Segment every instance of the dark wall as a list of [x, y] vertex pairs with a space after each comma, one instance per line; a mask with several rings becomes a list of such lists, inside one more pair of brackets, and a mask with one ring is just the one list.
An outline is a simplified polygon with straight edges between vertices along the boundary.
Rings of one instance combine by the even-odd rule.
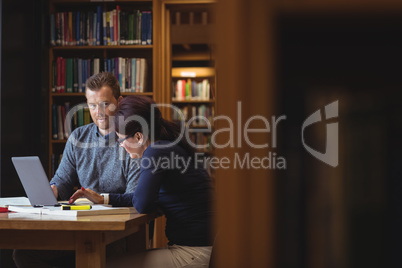
[[[15, 196], [23, 196], [25, 193], [20, 183], [11, 161], [12, 156], [38, 155], [41, 159], [43, 164], [47, 163], [47, 104], [47, 80], [43, 78], [47, 76], [47, 58], [44, 26], [45, 12], [45, 1], [27, 0], [3, 0], [1, 12], [1, 65], [0, 102], [1, 130], [0, 137], [1, 141], [0, 186], [0, 197]], [[11, 258], [11, 250], [2, 250], [0, 256], [0, 267], [15, 267]]]
[[47, 112], [46, 89], [43, 77], [46, 72], [45, 50], [46, 46], [42, 46], [43, 42], [43, 35], [42, 31], [44, 15], [43, 11], [44, 7], [43, 1], [33, 1], [16, 0], [14, 1], [3, 1], [2, 18], [2, 40], [1, 63], [2, 67], [1, 78], [1, 172], [1, 196], [20, 196], [24, 193], [11, 161], [11, 156], [39, 155], [43, 163], [47, 163], [46, 159], [46, 136]]
[[[289, 158], [289, 170], [280, 173], [278, 209], [279, 229], [279, 259], [280, 267], [401, 267], [400, 253], [402, 237], [400, 229], [402, 205], [401, 136], [402, 131], [401, 116], [402, 82], [401, 78], [402, 46], [402, 20], [400, 14], [377, 14], [356, 15], [331, 14], [318, 16], [284, 16], [278, 19], [278, 79], [281, 109], [278, 113], [288, 115], [282, 134], [281, 153]], [[339, 116], [335, 121], [339, 123], [339, 165], [334, 169], [313, 158], [302, 146], [300, 127], [305, 119], [313, 112], [336, 100], [339, 100]], [[325, 122], [321, 122], [305, 134], [316, 139], [307, 140], [309, 144], [323, 153], [326, 145], [317, 139], [326, 135]], [[398, 227], [394, 225], [397, 218]]]

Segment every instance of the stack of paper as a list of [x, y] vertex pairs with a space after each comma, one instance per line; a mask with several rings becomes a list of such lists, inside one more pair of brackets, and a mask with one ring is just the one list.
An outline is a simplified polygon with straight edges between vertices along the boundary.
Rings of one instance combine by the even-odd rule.
[[62, 210], [61, 207], [53, 207], [49, 206], [37, 208], [29, 206], [10, 206], [7, 208], [11, 211], [23, 213], [30, 213], [46, 215], [53, 215], [74, 217], [83, 216], [106, 215], [127, 214], [135, 212], [134, 208], [126, 207], [113, 207], [101, 205], [92, 205], [92, 208], [88, 210]]

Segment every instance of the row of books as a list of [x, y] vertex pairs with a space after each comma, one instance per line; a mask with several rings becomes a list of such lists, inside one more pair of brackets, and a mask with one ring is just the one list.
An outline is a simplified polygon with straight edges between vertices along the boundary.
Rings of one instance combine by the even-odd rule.
[[70, 103], [66, 101], [63, 105], [53, 104], [52, 107], [52, 138], [55, 140], [60, 140], [67, 139], [72, 130], [78, 127], [91, 123], [92, 121], [88, 107], [84, 104], [74, 107], [75, 112], [70, 115], [72, 116], [67, 116], [70, 110]]
[[101, 45], [151, 45], [153, 41], [152, 34], [152, 11], [129, 10], [124, 11], [117, 5], [115, 9], [108, 11], [103, 10], [103, 6], [97, 6], [96, 10], [82, 11], [56, 12], [50, 15], [50, 42], [51, 46], [84, 46], [88, 45], [92, 46]]
[[202, 104], [204, 105], [197, 106], [199, 107], [190, 105], [183, 107], [175, 107], [179, 110], [173, 110], [173, 118], [171, 118], [175, 121], [180, 121], [185, 120], [183, 121], [187, 122], [191, 119], [191, 126], [206, 126], [207, 124], [207, 120], [212, 126], [214, 114], [214, 108], [213, 106], [209, 106]]
[[196, 147], [195, 149], [200, 151], [203, 152], [207, 152], [211, 150], [212, 150], [211, 143], [211, 135], [206, 134], [201, 132], [198, 132], [194, 133], [189, 133], [189, 137], [191, 142], [190, 144], [193, 146], [197, 146]]
[[107, 71], [113, 73], [119, 81], [121, 92], [144, 92], [145, 90], [147, 75], [147, 61], [143, 58], [124, 58], [120, 57], [114, 58], [106, 58], [102, 59], [98, 58], [89, 59], [75, 58], [69, 58], [57, 57], [52, 66], [52, 92], [63, 93], [85, 92], [85, 85], [86, 81], [89, 77], [102, 71]]
[[208, 79], [203, 79], [200, 83], [190, 78], [186, 80], [182, 79], [173, 82], [174, 96], [175, 100], [209, 100], [212, 95], [211, 92], [211, 88], [210, 83]]

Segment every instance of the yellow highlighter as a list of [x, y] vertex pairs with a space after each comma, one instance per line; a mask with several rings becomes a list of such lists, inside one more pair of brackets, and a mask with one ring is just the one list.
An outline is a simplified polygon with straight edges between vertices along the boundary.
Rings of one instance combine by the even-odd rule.
[[62, 205], [61, 208], [63, 210], [89, 210], [93, 207], [90, 205]]

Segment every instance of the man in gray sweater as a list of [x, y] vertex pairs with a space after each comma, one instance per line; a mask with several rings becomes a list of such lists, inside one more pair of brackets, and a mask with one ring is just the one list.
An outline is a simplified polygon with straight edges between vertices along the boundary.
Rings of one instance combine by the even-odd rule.
[[[73, 193], [74, 186], [79, 185], [85, 188], [89, 188], [98, 193], [102, 193], [104, 199], [103, 203], [108, 204], [108, 193], [126, 193], [133, 192], [138, 182], [139, 168], [137, 161], [131, 159], [124, 149], [120, 147], [117, 141], [112, 122], [114, 113], [117, 107], [118, 101], [121, 99], [119, 83], [113, 74], [104, 71], [89, 78], [86, 83], [86, 96], [90, 114], [94, 123], [89, 124], [75, 129], [71, 134], [66, 144], [60, 164], [55, 174], [50, 183], [56, 197], [58, 197], [62, 200], [68, 200]], [[132, 206], [132, 204], [111, 204], [122, 206]]]
[[[67, 201], [74, 192], [74, 186], [79, 185], [85, 188], [89, 188], [102, 195], [102, 199], [97, 203], [109, 204], [108, 193], [125, 193], [134, 192], [139, 176], [139, 163], [129, 157], [125, 150], [119, 146], [113, 127], [113, 116], [118, 103], [121, 99], [119, 83], [113, 74], [106, 72], [102, 72], [89, 78], [86, 83], [86, 97], [93, 123], [75, 129], [71, 134], [66, 144], [61, 162], [55, 174], [50, 183], [55, 196]], [[16, 267], [52, 267], [52, 265], [67, 267], [74, 267], [74, 253], [67, 251], [14, 250], [13, 257]], [[107, 255], [112, 255], [124, 250], [125, 246], [124, 241], [118, 241], [108, 246]], [[117, 201], [116, 206], [132, 206], [131, 202], [126, 203]]]

